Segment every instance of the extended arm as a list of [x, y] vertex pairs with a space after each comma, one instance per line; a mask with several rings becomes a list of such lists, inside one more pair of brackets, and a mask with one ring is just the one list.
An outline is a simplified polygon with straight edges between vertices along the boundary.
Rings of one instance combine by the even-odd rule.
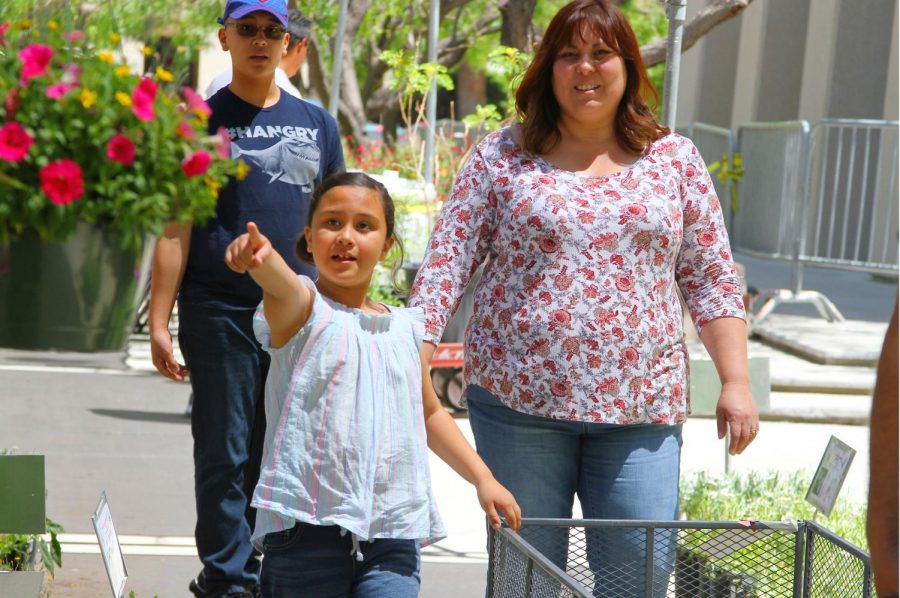
[[190, 246], [191, 224], [170, 223], [165, 228], [162, 236], [157, 240], [153, 257], [151, 276], [151, 288], [148, 315], [152, 361], [156, 369], [164, 376], [173, 380], [181, 381], [190, 374], [187, 369], [176, 361], [173, 350], [172, 340], [168, 325], [185, 270]]
[[280, 347], [296, 334], [308, 319], [312, 301], [312, 294], [298, 279], [296, 275], [272, 246], [269, 240], [261, 234], [253, 222], [247, 224], [248, 232], [235, 239], [226, 250], [225, 261], [229, 268], [238, 273], [248, 272], [254, 280], [263, 290], [264, 313], [272, 334], [272, 347]]
[[742, 318], [730, 317], [722, 317], [707, 322], [701, 331], [700, 336], [716, 368], [722, 387], [716, 410], [716, 415], [719, 438], [724, 438], [727, 429], [731, 434], [729, 454], [740, 454], [754, 439], [759, 427], [759, 418], [756, 406], [751, 394], [747, 356], [746, 323]]
[[878, 596], [896, 596], [898, 592], [898, 309], [896, 305], [887, 331], [878, 365], [871, 414], [870, 449], [870, 471], [867, 522], [867, 533]]
[[422, 365], [422, 376], [424, 415], [429, 448], [462, 477], [475, 486], [481, 506], [495, 529], [500, 526], [498, 511], [502, 512], [510, 526], [515, 530], [519, 529], [521, 521], [521, 511], [512, 494], [496, 481], [489, 469], [465, 438], [454, 421], [441, 405], [432, 385], [429, 369], [429, 363], [436, 346], [424, 342], [420, 354]]

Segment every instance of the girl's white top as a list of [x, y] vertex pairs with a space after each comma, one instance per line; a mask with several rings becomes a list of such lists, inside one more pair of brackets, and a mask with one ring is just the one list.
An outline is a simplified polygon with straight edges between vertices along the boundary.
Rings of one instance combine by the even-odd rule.
[[415, 308], [391, 308], [388, 314], [371, 314], [342, 305], [319, 294], [310, 278], [298, 277], [313, 292], [314, 302], [309, 320], [282, 348], [272, 348], [269, 328], [260, 305], [254, 319], [254, 334], [272, 357], [265, 390], [267, 428], [260, 476], [251, 504], [258, 509], [252, 541], [260, 548], [265, 534], [291, 528], [298, 522], [320, 525], [337, 525], [365, 541], [378, 538], [417, 539], [423, 545], [441, 540], [446, 534], [432, 494], [423, 411], [419, 350], [424, 332], [424, 312]]

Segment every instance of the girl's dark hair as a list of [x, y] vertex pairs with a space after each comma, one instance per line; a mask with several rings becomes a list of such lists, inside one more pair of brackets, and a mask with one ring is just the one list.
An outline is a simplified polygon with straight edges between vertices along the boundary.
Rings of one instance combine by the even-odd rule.
[[561, 48], [570, 44], [576, 35], [583, 36], [588, 30], [597, 35], [623, 59], [626, 71], [626, 87], [616, 113], [615, 130], [617, 141], [625, 148], [635, 154], [642, 152], [649, 143], [669, 133], [669, 129], [659, 124], [644, 99], [643, 95], [650, 96], [655, 106], [659, 98], [648, 77], [634, 33], [621, 11], [607, 0], [576, 0], [561, 8], [551, 21], [531, 63], [525, 73], [516, 93], [516, 110], [522, 122], [524, 149], [533, 154], [543, 154], [549, 151], [560, 141], [561, 135], [558, 127], [560, 108], [553, 92], [552, 80], [554, 63]]
[[[385, 216], [387, 239], [394, 239], [394, 247], [399, 254], [391, 269], [391, 281], [397, 287], [396, 278], [403, 261], [404, 253], [402, 243], [395, 231], [395, 204], [385, 186], [367, 174], [359, 172], [343, 172], [332, 174], [316, 185], [310, 200], [306, 225], [311, 227], [314, 214], [321, 202], [322, 197], [330, 190], [340, 186], [362, 187], [374, 191], [380, 200]], [[300, 260], [314, 265], [313, 257], [307, 245], [305, 235], [301, 233], [296, 244], [296, 252]]]

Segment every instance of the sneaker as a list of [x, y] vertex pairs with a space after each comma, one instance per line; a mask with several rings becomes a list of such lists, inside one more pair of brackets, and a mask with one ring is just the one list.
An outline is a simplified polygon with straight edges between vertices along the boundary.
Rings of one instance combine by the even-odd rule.
[[[198, 598], [207, 598], [208, 594], [205, 584], [205, 574], [202, 570], [189, 584], [189, 590]], [[221, 596], [221, 598], [261, 598], [261, 586], [257, 583], [252, 586], [249, 590], [229, 593]]]
[[196, 577], [189, 582], [189, 590], [198, 598], [205, 598], [207, 595], [205, 584], [205, 574], [202, 570]]

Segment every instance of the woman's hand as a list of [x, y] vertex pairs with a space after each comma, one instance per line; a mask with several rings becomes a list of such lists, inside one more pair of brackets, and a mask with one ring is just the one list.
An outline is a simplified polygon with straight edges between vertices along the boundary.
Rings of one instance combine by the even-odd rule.
[[726, 431], [730, 432], [729, 454], [734, 455], [741, 454], [755, 438], [759, 429], [759, 417], [757, 408], [753, 400], [749, 383], [724, 383], [722, 388], [716, 409], [718, 436], [721, 439], [725, 437]]
[[519, 531], [521, 524], [521, 509], [510, 492], [492, 477], [476, 484], [476, 488], [479, 501], [488, 518], [493, 529], [498, 529], [502, 526], [498, 511], [502, 512], [509, 526], [515, 531]]
[[247, 233], [241, 235], [232, 242], [226, 250], [225, 261], [228, 267], [234, 271], [242, 274], [250, 270], [258, 268], [273, 251], [270, 241], [260, 233], [255, 223], [249, 222], [247, 226]]

